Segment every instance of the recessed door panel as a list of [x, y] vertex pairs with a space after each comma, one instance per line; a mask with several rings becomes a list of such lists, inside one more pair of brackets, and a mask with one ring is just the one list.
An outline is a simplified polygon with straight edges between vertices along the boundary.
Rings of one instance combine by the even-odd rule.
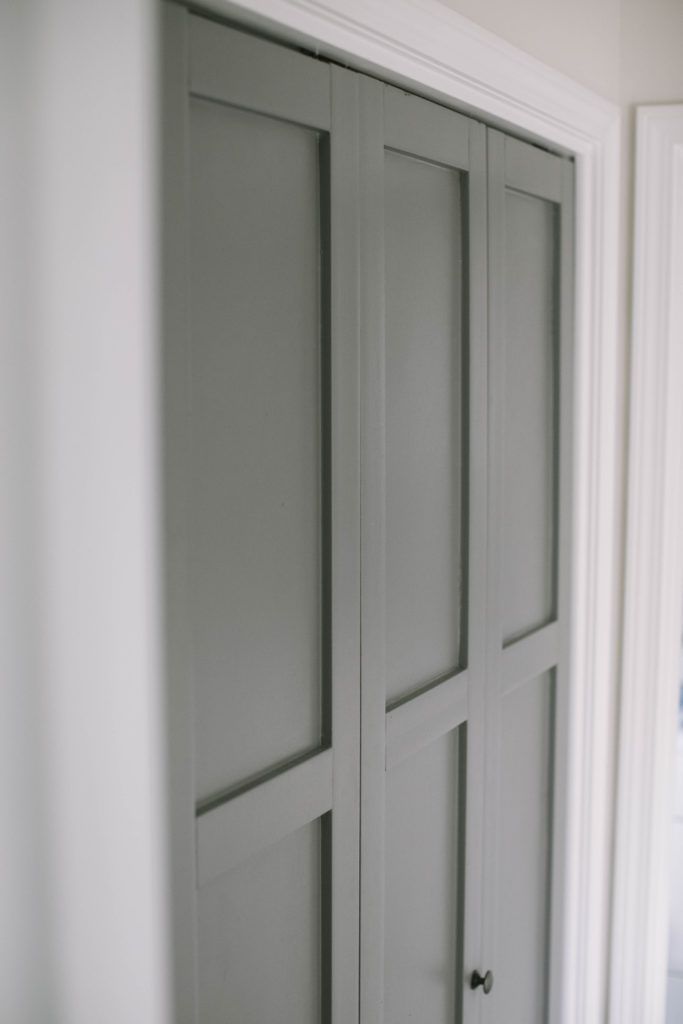
[[198, 984], [199, 1024], [320, 1024], [323, 974], [322, 941], [321, 824], [317, 820], [259, 852], [198, 890]]
[[556, 221], [554, 205], [542, 199], [507, 190], [505, 196], [505, 286], [503, 371], [504, 375], [501, 518], [502, 537], [501, 606], [503, 638], [506, 643], [550, 621], [555, 613], [556, 561], [556, 492], [557, 410]]
[[385, 1024], [411, 1024], [415, 1021], [427, 1021], [431, 1024], [452, 1024], [456, 1019], [456, 1001], [461, 967], [458, 961], [459, 891], [460, 851], [464, 840], [462, 820], [459, 738], [460, 729], [446, 734], [390, 769], [387, 775], [386, 808]]
[[500, 785], [497, 840], [499, 869], [496, 923], [495, 986], [489, 998], [493, 1001], [491, 1020], [504, 1020], [514, 1024], [545, 1024], [547, 1017], [547, 971], [549, 960], [549, 911], [552, 816], [552, 760], [554, 689], [553, 673], [547, 673], [511, 691], [501, 700], [501, 738]]
[[385, 211], [386, 403], [386, 694], [388, 703], [458, 668], [461, 658], [461, 622], [463, 595], [463, 410], [462, 291], [463, 255], [461, 174], [455, 170], [387, 150], [385, 161], [384, 202]]
[[192, 301], [188, 409], [190, 445], [187, 505], [189, 602], [195, 710], [196, 792], [203, 800], [321, 742], [321, 623], [323, 562], [322, 507], [320, 137], [315, 131], [209, 101], [191, 101]]

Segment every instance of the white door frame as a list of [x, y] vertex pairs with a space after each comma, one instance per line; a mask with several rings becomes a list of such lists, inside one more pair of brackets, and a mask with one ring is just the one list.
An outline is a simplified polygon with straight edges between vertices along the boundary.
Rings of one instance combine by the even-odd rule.
[[292, 42], [475, 114], [531, 140], [541, 141], [575, 157], [577, 190], [575, 452], [573, 604], [568, 814], [567, 884], [562, 979], [562, 1024], [590, 1024], [604, 1021], [609, 920], [611, 801], [612, 715], [618, 628], [615, 548], [620, 507], [614, 474], [619, 441], [616, 393], [618, 375], [617, 294], [619, 162], [619, 109], [433, 0], [250, 0], [201, 0], [203, 9]]
[[640, 107], [637, 113], [637, 132], [629, 462], [624, 619], [612, 951], [610, 979], [610, 1020], [620, 1024], [664, 1021], [668, 927], [668, 883], [674, 774], [674, 744], [679, 673], [683, 570], [683, 105]]

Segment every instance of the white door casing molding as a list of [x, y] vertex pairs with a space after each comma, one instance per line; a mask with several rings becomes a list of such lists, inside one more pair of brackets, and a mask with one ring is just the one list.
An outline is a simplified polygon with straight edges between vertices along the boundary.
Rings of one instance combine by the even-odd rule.
[[577, 191], [575, 358], [574, 533], [571, 717], [569, 729], [567, 887], [560, 1005], [552, 1010], [555, 1024], [598, 1024], [605, 1015], [611, 804], [610, 728], [616, 658], [615, 573], [615, 526], [619, 512], [615, 476], [615, 453], [618, 449], [616, 391], [618, 357], [617, 310], [619, 127], [618, 108], [433, 0], [245, 0], [201, 0], [202, 9], [288, 41], [482, 117], [526, 137], [575, 156]]
[[683, 589], [683, 197], [683, 104], [640, 107], [637, 112], [631, 383], [623, 654], [620, 725], [610, 1008], [610, 1020], [622, 1024], [664, 1021], [667, 951], [670, 838], [674, 777], [674, 747]]

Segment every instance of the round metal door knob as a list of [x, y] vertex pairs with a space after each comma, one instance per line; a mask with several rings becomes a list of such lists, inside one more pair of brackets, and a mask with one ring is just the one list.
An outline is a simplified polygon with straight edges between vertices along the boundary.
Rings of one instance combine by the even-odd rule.
[[484, 994], [489, 994], [492, 989], [494, 981], [492, 972], [488, 969], [483, 976], [476, 969], [471, 976], [471, 988], [474, 990], [482, 986]]

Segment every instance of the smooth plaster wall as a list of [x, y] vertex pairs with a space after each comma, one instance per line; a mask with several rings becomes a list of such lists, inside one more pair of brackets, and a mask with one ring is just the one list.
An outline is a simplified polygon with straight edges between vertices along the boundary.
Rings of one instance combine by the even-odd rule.
[[621, 0], [441, 0], [445, 5], [591, 89], [612, 100], [618, 100], [620, 67], [619, 45]]
[[440, 0], [443, 4], [610, 100], [624, 103], [659, 102], [683, 99], [683, 0]]
[[162, 691], [157, 422], [157, 181], [156, 166], [158, 13], [156, 0], [37, 0], [0, 2], [0, 531], [0, 1022], [10, 1024], [169, 1024], [164, 766], [165, 732]]
[[623, 104], [655, 102], [683, 101], [683, 0], [621, 0], [622, 9], [620, 98]]

